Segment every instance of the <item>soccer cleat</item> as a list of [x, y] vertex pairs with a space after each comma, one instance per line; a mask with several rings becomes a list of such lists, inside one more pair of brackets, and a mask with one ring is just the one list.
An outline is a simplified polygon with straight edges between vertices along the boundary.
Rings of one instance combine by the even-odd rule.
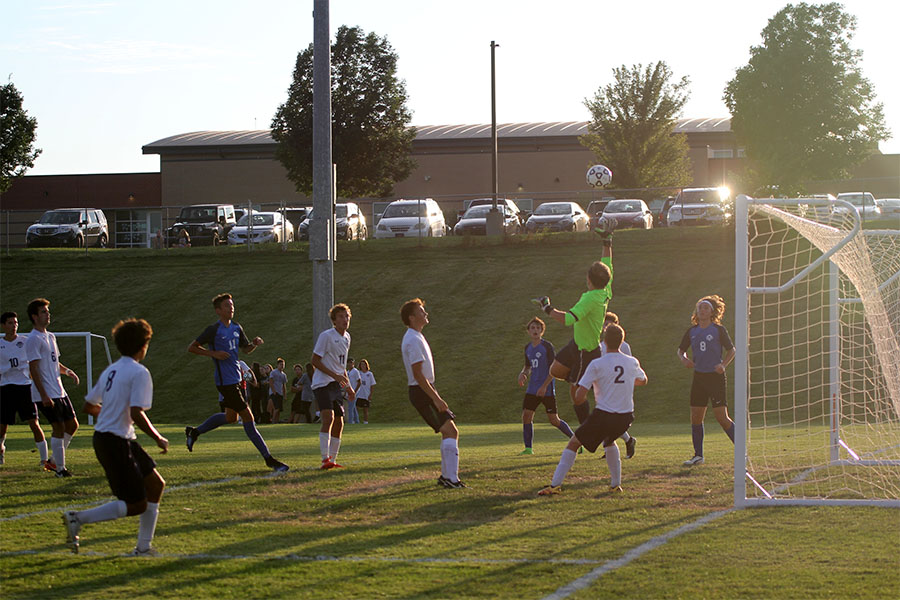
[[333, 468], [337, 465], [331, 460], [331, 457], [325, 457], [327, 458], [323, 459], [320, 468], [320, 470], [328, 470]]
[[623, 492], [623, 488], [619, 485], [615, 486], [610, 486], [609, 490], [611, 494], [612, 493], [621, 493]]
[[344, 466], [339, 464], [334, 461], [331, 461], [332, 467], [333, 468], [344, 468]]
[[71, 472], [64, 468], [63, 468], [56, 471], [56, 477], [59, 478], [68, 478], [73, 476]]
[[198, 437], [198, 435], [195, 428], [189, 426], [185, 428], [186, 442], [187, 451], [192, 452], [194, 444]]
[[265, 460], [267, 466], [271, 468], [276, 472], [281, 473], [287, 472], [291, 468], [287, 465], [279, 461], [273, 457], [269, 456]]
[[454, 481], [447, 479], [447, 487], [452, 489], [456, 489], [467, 488], [468, 486], [460, 480]]
[[451, 483], [450, 480], [441, 475], [437, 480], [437, 484], [444, 487], [450, 487]]
[[44, 470], [52, 472], [57, 472], [57, 466], [51, 458], [47, 460], [42, 462], [42, 466]]
[[625, 443], [626, 449], [626, 454], [625, 458], [630, 459], [634, 456], [635, 452], [636, 438], [632, 435], [629, 440]]
[[557, 486], [550, 485], [538, 491], [537, 495], [542, 496], [546, 496], [560, 494], [562, 491], [561, 485]]
[[66, 543], [71, 548], [73, 553], [78, 553], [80, 540], [79, 535], [81, 524], [77, 518], [77, 513], [74, 511], [67, 511], [62, 514], [63, 523], [67, 531], [67, 538]]
[[534, 453], [533, 449], [531, 448], [525, 448], [524, 450], [519, 453], [519, 455], [533, 455]]
[[144, 550], [140, 550], [136, 547], [128, 554], [129, 556], [142, 557], [155, 557], [160, 555], [157, 550], [151, 546]]
[[683, 462], [683, 466], [692, 466], [704, 463], [704, 457], [696, 455], [690, 459]]

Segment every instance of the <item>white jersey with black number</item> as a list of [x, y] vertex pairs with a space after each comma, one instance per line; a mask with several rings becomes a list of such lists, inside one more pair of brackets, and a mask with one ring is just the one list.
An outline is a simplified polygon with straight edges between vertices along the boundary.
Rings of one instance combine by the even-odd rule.
[[132, 406], [148, 410], [152, 407], [153, 384], [149, 370], [131, 357], [124, 356], [105, 369], [95, 385], [85, 397], [86, 402], [102, 406], [95, 427], [96, 432], [107, 432], [129, 440], [137, 439], [130, 410]]
[[365, 372], [360, 372], [360, 384], [357, 393], [358, 399], [369, 399], [371, 394], [372, 387], [377, 384], [372, 371], [367, 371]]
[[[351, 338], [349, 332], [345, 331], [342, 336], [334, 327], [321, 333], [317, 340], [313, 353], [321, 358], [322, 364], [329, 370], [339, 374], [345, 373]], [[312, 381], [312, 389], [319, 389], [336, 380], [319, 369], [315, 369]]]
[[[67, 396], [59, 374], [59, 351], [55, 336], [52, 332], [46, 331], [42, 332], [35, 329], [29, 333], [25, 346], [27, 360], [30, 362], [38, 360], [38, 372], [46, 395], [52, 399], [60, 398]], [[41, 403], [42, 399], [36, 387], [32, 382], [32, 402]]]
[[611, 352], [591, 361], [578, 385], [585, 388], [593, 388], [597, 409], [613, 413], [629, 413], [634, 411], [633, 394], [635, 379], [646, 379], [646, 375], [636, 358], [617, 352]]
[[0, 336], [0, 385], [28, 385], [32, 383], [29, 370], [25, 345], [28, 337], [21, 335], [16, 335], [15, 339], [10, 341]]
[[413, 373], [413, 365], [417, 363], [422, 363], [422, 373], [426, 380], [433, 384], [435, 380], [433, 356], [431, 351], [430, 346], [422, 333], [412, 328], [408, 328], [403, 338], [401, 347], [404, 364], [408, 379], [408, 386], [418, 385]]
[[[627, 342], [623, 340], [620, 345], [619, 350], [620, 353], [630, 356], [633, 356], [630, 346]], [[603, 341], [600, 346], [602, 354], [608, 354], [607, 346], [605, 341]]]

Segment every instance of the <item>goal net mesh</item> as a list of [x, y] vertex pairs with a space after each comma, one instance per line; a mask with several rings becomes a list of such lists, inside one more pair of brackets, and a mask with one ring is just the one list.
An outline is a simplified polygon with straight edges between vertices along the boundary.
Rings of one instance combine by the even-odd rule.
[[[855, 215], [835, 205], [763, 204], [758, 199], [748, 205], [748, 305], [746, 498], [822, 500], [900, 500], [900, 258], [900, 231], [860, 231], [841, 246], [854, 227]], [[791, 286], [784, 285], [837, 245], [841, 248]]]

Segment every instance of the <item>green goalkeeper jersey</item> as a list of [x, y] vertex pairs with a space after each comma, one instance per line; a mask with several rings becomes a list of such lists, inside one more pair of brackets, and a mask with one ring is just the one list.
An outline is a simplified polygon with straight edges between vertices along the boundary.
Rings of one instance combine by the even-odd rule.
[[565, 322], [567, 326], [573, 326], [574, 340], [579, 350], [595, 350], [600, 344], [608, 303], [612, 296], [612, 261], [610, 257], [603, 257], [600, 261], [609, 267], [611, 276], [610, 281], [606, 287], [600, 290], [590, 290], [584, 293], [579, 300], [565, 315]]

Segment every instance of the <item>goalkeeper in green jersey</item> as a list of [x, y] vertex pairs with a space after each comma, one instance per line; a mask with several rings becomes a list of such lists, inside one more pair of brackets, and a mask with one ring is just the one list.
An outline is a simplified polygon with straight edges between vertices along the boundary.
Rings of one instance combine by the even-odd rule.
[[558, 310], [551, 305], [549, 297], [545, 296], [535, 300], [546, 314], [554, 320], [564, 325], [573, 327], [573, 338], [556, 356], [549, 373], [555, 378], [568, 381], [570, 394], [579, 423], [584, 423], [591, 412], [586, 400], [579, 404], [575, 402], [575, 388], [590, 362], [601, 355], [600, 344], [603, 332], [608, 303], [612, 296], [612, 230], [616, 223], [610, 219], [605, 223], [601, 220], [600, 226], [594, 230], [602, 237], [603, 249], [601, 259], [593, 263], [587, 271], [586, 281], [588, 289], [576, 304], [567, 311]]

